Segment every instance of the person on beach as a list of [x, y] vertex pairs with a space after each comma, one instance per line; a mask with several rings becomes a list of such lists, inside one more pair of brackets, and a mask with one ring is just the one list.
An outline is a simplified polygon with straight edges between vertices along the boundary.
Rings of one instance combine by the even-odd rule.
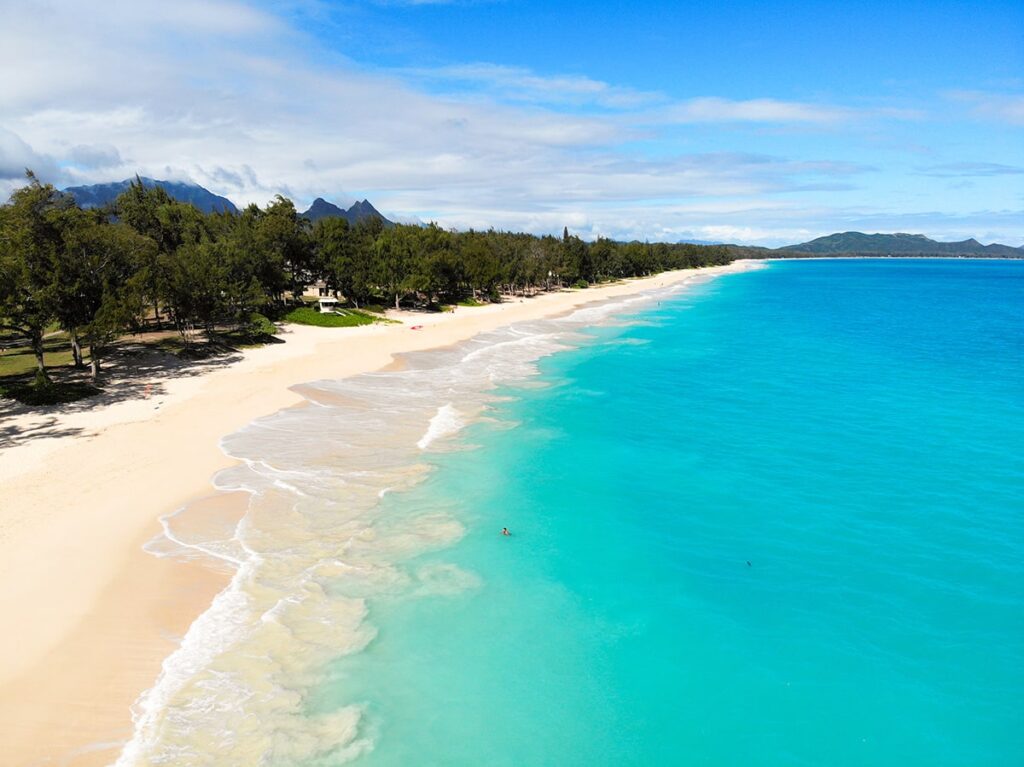
[[507, 527], [503, 527], [501, 533], [504, 536], [510, 536], [511, 534], [508, 528]]

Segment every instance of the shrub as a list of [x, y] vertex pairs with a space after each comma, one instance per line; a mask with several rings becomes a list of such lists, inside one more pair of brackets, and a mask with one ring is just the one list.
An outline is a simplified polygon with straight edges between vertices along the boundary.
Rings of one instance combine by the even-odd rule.
[[252, 313], [249, 319], [249, 323], [247, 329], [248, 334], [254, 337], [269, 336], [273, 336], [278, 332], [277, 328], [272, 321], [262, 314], [258, 313]]

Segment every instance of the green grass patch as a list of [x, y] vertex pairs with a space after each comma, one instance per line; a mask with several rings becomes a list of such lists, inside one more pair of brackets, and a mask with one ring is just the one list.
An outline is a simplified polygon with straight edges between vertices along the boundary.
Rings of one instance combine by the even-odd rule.
[[[19, 376], [33, 372], [36, 367], [36, 360], [30, 346], [24, 345], [0, 351], [0, 379], [12, 376]], [[52, 338], [44, 341], [44, 361], [48, 368], [72, 365], [73, 357], [68, 343], [65, 338]]]
[[322, 313], [308, 307], [300, 307], [290, 311], [282, 317], [285, 321], [298, 324], [322, 327], [352, 327], [372, 324], [380, 319], [371, 316], [363, 311], [348, 309], [340, 310], [336, 313]]
[[480, 307], [486, 304], [474, 298], [467, 298], [457, 302], [457, 306], [470, 307]]

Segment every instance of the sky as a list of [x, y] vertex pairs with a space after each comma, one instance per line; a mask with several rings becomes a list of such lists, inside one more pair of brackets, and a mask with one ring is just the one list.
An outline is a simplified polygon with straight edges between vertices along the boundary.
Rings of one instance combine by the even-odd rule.
[[195, 182], [242, 205], [284, 194], [302, 210], [317, 196], [343, 204], [365, 198], [394, 220], [558, 234], [564, 226], [586, 239], [697, 240], [779, 246], [845, 230], [922, 233], [939, 240], [976, 239], [1024, 246], [1024, 2], [982, 2], [662, 2], [491, 0], [277, 0], [0, 1], [0, 198], [22, 183], [26, 167], [58, 187], [144, 176]]

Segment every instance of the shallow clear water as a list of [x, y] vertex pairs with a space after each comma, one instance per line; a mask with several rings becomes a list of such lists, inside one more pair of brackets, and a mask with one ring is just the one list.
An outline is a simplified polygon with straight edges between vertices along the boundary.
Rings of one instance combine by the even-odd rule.
[[223, 441], [240, 465], [217, 476], [218, 487], [251, 493], [249, 511], [236, 530], [167, 519], [167, 535], [150, 548], [159, 555], [214, 557], [237, 569], [233, 583], [189, 632], [153, 690], [139, 704], [136, 734], [118, 764], [405, 767], [409, 765], [759, 765], [1020, 765], [1024, 754], [1024, 262], [896, 261], [774, 262], [769, 267], [499, 331], [449, 349], [407, 356], [399, 370], [299, 387], [308, 404], [261, 419]]
[[1024, 263], [939, 261], [789, 262], [711, 282], [639, 314], [640, 324], [593, 329], [583, 347], [541, 361], [543, 388], [507, 389], [510, 399], [489, 405], [496, 422], [475, 423], [457, 439], [478, 449], [436, 454], [437, 471], [410, 492], [385, 496], [381, 513], [400, 523], [441, 509], [465, 529], [459, 542], [403, 562], [409, 572], [459, 572], [462, 578], [430, 595], [411, 587], [369, 600], [368, 617], [377, 634], [363, 652], [337, 659], [309, 705], [319, 713], [354, 704], [362, 707], [361, 731], [374, 745], [353, 763], [370, 767], [406, 765], [1020, 765], [1024, 756]]

